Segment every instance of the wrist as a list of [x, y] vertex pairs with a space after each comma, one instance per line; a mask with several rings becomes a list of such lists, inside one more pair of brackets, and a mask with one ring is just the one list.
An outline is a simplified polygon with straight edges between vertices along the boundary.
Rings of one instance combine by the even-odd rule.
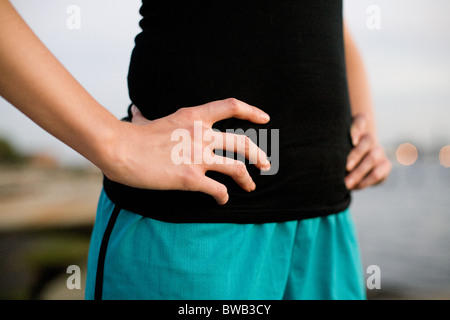
[[87, 150], [86, 154], [86, 158], [99, 168], [103, 173], [107, 173], [113, 170], [113, 164], [118, 161], [118, 144], [120, 140], [120, 135], [123, 122], [115, 117], [111, 117], [110, 119], [104, 120], [99, 124], [95, 124], [95, 134], [91, 135], [93, 137], [88, 144], [90, 150]]
[[128, 143], [126, 139], [129, 135], [129, 132], [132, 128], [130, 123], [115, 119], [115, 121], [109, 125], [103, 133], [101, 138], [96, 142], [97, 146], [95, 149], [95, 157], [92, 161], [102, 172], [106, 176], [111, 180], [121, 182], [120, 179], [126, 169], [127, 162], [127, 153], [126, 149]]

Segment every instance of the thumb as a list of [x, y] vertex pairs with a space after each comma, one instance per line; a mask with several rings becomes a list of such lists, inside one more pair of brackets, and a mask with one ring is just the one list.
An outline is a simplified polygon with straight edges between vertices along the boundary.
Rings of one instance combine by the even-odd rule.
[[138, 108], [133, 104], [131, 108], [132, 118], [131, 122], [134, 124], [145, 124], [149, 122], [149, 120], [144, 117], [144, 116]]

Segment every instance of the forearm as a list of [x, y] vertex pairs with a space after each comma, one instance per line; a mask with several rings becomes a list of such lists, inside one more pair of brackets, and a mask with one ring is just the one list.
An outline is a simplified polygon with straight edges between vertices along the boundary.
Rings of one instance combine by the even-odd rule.
[[101, 165], [104, 151], [103, 149], [114, 136], [114, 129], [119, 121], [96, 101], [57, 60], [35, 35], [8, 1], [0, 0], [0, 94], [13, 105], [44, 129], [97, 165]]
[[348, 173], [345, 178], [346, 187], [350, 190], [359, 189], [378, 184], [385, 180], [391, 170], [392, 166], [383, 149], [378, 140], [375, 123], [375, 118], [373, 106], [370, 93], [368, 80], [363, 62], [358, 50], [347, 28], [344, 28], [344, 34], [347, 74], [351, 107], [352, 114], [353, 118], [350, 132], [354, 146], [348, 156], [347, 164], [347, 168]]
[[347, 76], [352, 116], [363, 114], [367, 119], [367, 129], [372, 135], [374, 139], [377, 139], [377, 135], [375, 121], [375, 117], [368, 79], [364, 63], [357, 47], [347, 27], [345, 27], [344, 32], [345, 54], [346, 60]]

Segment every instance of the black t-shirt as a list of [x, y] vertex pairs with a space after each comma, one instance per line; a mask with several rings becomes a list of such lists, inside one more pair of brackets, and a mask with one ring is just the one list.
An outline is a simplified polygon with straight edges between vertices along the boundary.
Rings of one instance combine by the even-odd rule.
[[240, 129], [245, 133], [257, 133], [258, 142], [267, 145], [265, 149], [272, 162], [272, 174], [264, 175], [250, 163], [246, 165], [256, 185], [256, 190], [249, 193], [241, 189], [231, 178], [215, 172], [207, 172], [207, 175], [225, 184], [230, 196], [227, 205], [219, 206], [211, 196], [199, 192], [146, 190], [132, 188], [104, 179], [105, 190], [110, 199], [122, 208], [154, 219], [172, 222], [213, 222], [256, 223], [297, 220], [336, 213], [348, 208], [350, 201], [350, 192], [345, 188], [346, 158], [352, 146], [350, 136], [351, 116], [347, 86], [343, 39], [342, 1], [316, 0], [238, 0], [216, 1], [210, 0], [158, 1], [144, 0], [140, 12], [143, 17], [140, 23], [142, 31], [136, 38], [128, 75], [130, 99], [149, 120], [169, 115], [182, 107], [196, 106], [213, 101], [233, 97], [260, 108], [271, 116], [271, 121], [263, 126], [236, 119], [221, 120], [214, 127], [220, 130]]

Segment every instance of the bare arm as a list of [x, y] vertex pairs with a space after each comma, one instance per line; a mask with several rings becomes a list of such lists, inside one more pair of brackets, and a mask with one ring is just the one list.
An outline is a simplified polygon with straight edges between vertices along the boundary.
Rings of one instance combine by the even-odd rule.
[[[174, 131], [181, 129], [193, 132], [195, 122], [202, 121], [202, 130], [217, 138], [216, 148], [223, 136], [210, 129], [214, 123], [226, 118], [235, 117], [261, 124], [269, 121], [268, 115], [256, 108], [234, 99], [218, 101], [195, 107], [181, 108], [178, 112], [163, 118], [140, 125], [120, 121], [96, 101], [89, 94], [69, 73], [40, 41], [7, 0], [0, 0], [0, 95], [6, 99], [45, 130], [78, 152], [96, 165], [112, 180], [134, 187], [165, 190], [187, 190], [204, 192], [214, 197], [219, 204], [227, 203], [228, 196], [226, 187], [204, 175], [208, 170], [217, 171], [229, 175], [245, 190], [250, 191], [256, 188], [244, 164], [240, 162], [221, 164], [221, 162], [195, 164], [189, 161], [178, 165], [172, 160], [171, 153], [176, 143], [171, 138]], [[263, 151], [256, 147], [257, 161], [254, 157], [251, 162], [263, 170], [271, 167]], [[248, 158], [253, 157], [248, 152], [251, 140], [241, 138], [236, 148]], [[191, 146], [203, 154], [205, 149], [215, 147], [211, 143], [204, 145], [201, 141], [199, 145]], [[238, 138], [230, 134], [225, 134], [230, 139]], [[206, 154], [212, 154], [213, 150], [206, 150]]]
[[7, 100], [44, 129], [86, 157], [101, 168], [109, 151], [104, 147], [113, 139], [114, 131], [118, 129], [118, 120], [95, 101], [56, 59], [35, 35], [8, 1], [0, 0], [0, 95]]
[[374, 110], [369, 87], [368, 80], [364, 64], [358, 49], [350, 33], [349, 29], [345, 25], [344, 30], [345, 53], [346, 55], [347, 77], [353, 122], [351, 129], [351, 133], [354, 146], [348, 157], [347, 168], [349, 172], [346, 178], [347, 189], [360, 189], [383, 182], [391, 171], [391, 164], [378, 140], [376, 128]]
[[356, 116], [360, 114], [365, 114], [367, 125], [367, 131], [371, 133], [375, 139], [377, 137], [374, 110], [366, 69], [358, 48], [347, 26], [344, 27], [344, 38], [346, 58], [347, 74], [348, 83], [352, 115]]

